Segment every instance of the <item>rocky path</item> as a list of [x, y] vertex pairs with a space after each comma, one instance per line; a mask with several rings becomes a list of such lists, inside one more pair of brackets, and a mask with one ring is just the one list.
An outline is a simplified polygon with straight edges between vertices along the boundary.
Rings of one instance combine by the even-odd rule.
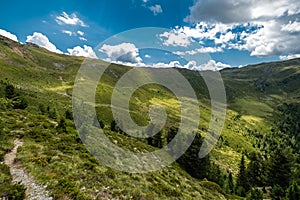
[[16, 157], [18, 147], [22, 146], [23, 142], [17, 139], [14, 142], [14, 146], [13, 150], [9, 153], [6, 154], [4, 158], [4, 163], [8, 166], [9, 166], [12, 177], [14, 183], [21, 183], [26, 189], [26, 200], [52, 200], [52, 197], [49, 196], [49, 192], [42, 186], [37, 184], [33, 178], [34, 177], [30, 176], [20, 164], [14, 162], [14, 161]]

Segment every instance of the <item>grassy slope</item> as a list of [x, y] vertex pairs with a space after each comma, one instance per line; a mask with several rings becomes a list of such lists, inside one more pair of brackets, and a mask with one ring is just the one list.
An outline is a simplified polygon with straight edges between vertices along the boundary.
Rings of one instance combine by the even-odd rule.
[[[38, 103], [48, 105], [52, 108], [56, 108], [62, 116], [64, 108], [71, 109], [71, 101], [70, 96], [76, 72], [84, 59], [80, 58], [54, 54], [43, 49], [27, 45], [21, 45], [0, 36], [0, 79], [9, 81], [21, 89], [30, 101], [28, 111], [10, 111], [2, 112], [1, 117], [7, 124], [7, 134], [12, 130], [11, 137], [20, 136], [24, 138], [25, 144], [21, 151], [19, 158], [26, 167], [32, 173], [43, 183], [50, 182], [49, 187], [58, 197], [71, 196], [75, 189], [78, 194], [89, 197], [98, 194], [103, 197], [128, 195], [136, 197], [145, 196], [156, 198], [176, 196], [181, 196], [187, 198], [223, 198], [222, 194], [203, 182], [193, 179], [175, 164], [158, 172], [139, 175], [117, 172], [95, 163], [96, 162], [87, 152], [79, 140], [76, 132], [72, 126], [72, 122], [68, 121], [69, 134], [57, 134], [55, 126], [59, 120], [55, 120], [40, 114], [37, 108]], [[282, 100], [295, 101], [299, 99], [299, 90], [296, 83], [299, 78], [298, 73], [299, 59], [280, 64], [274, 63], [240, 69], [224, 70], [222, 74], [226, 87], [230, 108], [227, 112], [226, 122], [221, 139], [211, 155], [213, 161], [219, 165], [224, 171], [230, 170], [237, 174], [239, 160], [243, 151], [254, 151], [257, 138], [252, 133], [256, 131], [262, 134], [269, 131], [270, 125], [268, 118], [272, 113], [273, 108]], [[144, 113], [148, 111], [148, 106], [154, 103], [160, 103], [164, 105], [171, 117], [167, 125], [170, 126], [175, 123], [179, 116], [178, 104], [172, 94], [164, 88], [156, 85], [148, 85], [136, 91], [131, 101], [132, 117], [138, 124], [146, 124], [148, 118]], [[98, 87], [97, 101], [99, 117], [108, 125], [112, 119], [110, 108], [110, 95], [117, 80], [131, 68], [111, 65], [103, 77]], [[206, 87], [201, 78], [198, 74], [187, 70], [180, 70], [197, 92], [201, 107], [200, 133], [205, 134], [210, 118], [210, 111], [209, 100]], [[124, 148], [132, 149], [133, 145], [150, 152], [152, 148], [137, 140], [107, 131], [113, 141], [123, 141]], [[68, 145], [57, 145], [62, 143]], [[143, 106], [139, 106], [142, 101]]]
[[[219, 191], [206, 182], [202, 182], [192, 178], [176, 164], [157, 172], [144, 174], [131, 174], [115, 171], [99, 164], [86, 150], [79, 139], [71, 121], [67, 121], [68, 133], [59, 133], [56, 127], [60, 119], [53, 119], [40, 113], [37, 104], [49, 105], [51, 109], [56, 108], [59, 115], [63, 115], [63, 110], [72, 108], [70, 95], [76, 72], [84, 59], [51, 53], [41, 48], [25, 45], [21, 45], [9, 40], [0, 37], [0, 79], [12, 83], [29, 101], [29, 107], [23, 111], [3, 109], [0, 116], [5, 124], [5, 133], [11, 136], [10, 142], [13, 137], [22, 137], [25, 145], [20, 150], [18, 157], [29, 172], [35, 175], [38, 181], [43, 184], [47, 184], [50, 190], [56, 198], [74, 198], [81, 199], [96, 196], [103, 198], [136, 198], [145, 197], [152, 199], [171, 197], [212, 199], [210, 198], [225, 198]], [[113, 141], [126, 141], [123, 147], [131, 149], [133, 145], [151, 152], [153, 148], [138, 141], [119, 134], [111, 133], [107, 131]], [[104, 82], [109, 86], [114, 80], [109, 70], [104, 77]], [[126, 68], [111, 66], [115, 73], [122, 73]], [[6, 144], [2, 146], [4, 152], [13, 147]], [[3, 85], [1, 91], [3, 99]]]

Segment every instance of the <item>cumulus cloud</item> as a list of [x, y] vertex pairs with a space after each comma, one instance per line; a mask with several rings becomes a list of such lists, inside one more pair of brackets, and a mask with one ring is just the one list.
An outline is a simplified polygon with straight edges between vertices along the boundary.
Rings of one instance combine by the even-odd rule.
[[43, 35], [42, 33], [34, 32], [32, 36], [27, 36], [27, 38], [26, 42], [33, 43], [37, 45], [45, 48], [50, 51], [57, 53], [64, 53], [58, 49], [57, 49], [55, 45], [51, 43], [47, 37], [48, 36]]
[[157, 5], [159, 4], [152, 6], [149, 7], [150, 12], [151, 10], [155, 16], [163, 12], [161, 5]]
[[290, 21], [288, 24], [282, 25], [281, 29], [282, 31], [286, 31], [291, 33], [300, 32], [300, 22], [295, 21], [293, 22]]
[[282, 22], [275, 20], [271, 20], [266, 22], [259, 22], [264, 27], [260, 29], [256, 32], [248, 35], [243, 39], [245, 44], [241, 45], [237, 45], [237, 49], [250, 51], [252, 56], [279, 56], [285, 54], [296, 54], [300, 52], [300, 46], [295, 44], [299, 43], [300, 37], [300, 33], [295, 34], [287, 32], [282, 30]]
[[78, 30], [77, 33], [78, 35], [83, 36], [84, 36], [85, 33], [82, 31]]
[[18, 42], [17, 36], [5, 30], [1, 29], [0, 30], [0, 35], [4, 36], [8, 38], [17, 42]]
[[62, 30], [62, 33], [64, 33], [70, 36], [74, 35], [73, 34], [73, 32], [66, 30]]
[[75, 25], [84, 27], [88, 27], [87, 26], [81, 19], [79, 19], [75, 13], [73, 13], [70, 15], [65, 12], [64, 11], [61, 15], [56, 17], [56, 22], [60, 25], [72, 25], [76, 26]]
[[201, 54], [208, 53], [212, 53], [221, 52], [224, 50], [220, 47], [203, 47], [199, 48], [187, 51], [178, 51], [172, 52], [175, 54], [180, 56], [187, 55], [194, 55], [199, 53]]
[[236, 23], [242, 23], [251, 21], [256, 20], [264, 20], [272, 18], [278, 18], [286, 15], [290, 16], [296, 14], [300, 12], [300, 2], [297, 0], [275, 0], [277, 1], [269, 0], [241, 0], [237, 1], [233, 0], [198, 0], [190, 9], [190, 15], [185, 19], [192, 22], [208, 21], [209, 22]]
[[200, 66], [199, 68], [198, 66], [198, 70], [203, 70], [201, 71], [208, 70], [215, 71], [219, 71], [225, 68], [230, 68], [231, 66], [227, 64], [225, 64], [221, 62], [216, 62], [215, 60], [211, 60], [209, 61], [208, 62], [208, 63], [201, 65]]
[[293, 55], [288, 55], [280, 56], [280, 59], [283, 60], [287, 60], [296, 58], [300, 58], [300, 54], [291, 54]]
[[191, 44], [191, 43], [193, 40], [183, 32], [177, 29], [174, 29], [169, 32], [165, 32], [159, 35], [160, 39], [163, 41], [163, 45], [168, 46], [179, 46], [186, 47]]
[[190, 14], [187, 18], [188, 21], [193, 22], [193, 26], [185, 26], [174, 29], [178, 35], [184, 35], [203, 46], [202, 51], [194, 49], [184, 52], [175, 52], [179, 55], [187, 54], [191, 55], [202, 52], [213, 53], [232, 49], [249, 51], [251, 56], [261, 57], [270, 56], [278, 56], [295, 55], [300, 54], [300, 45], [294, 45], [299, 43], [300, 39], [300, 1], [296, 0], [279, 0], [275, 1], [269, 0], [242, 0], [238, 1], [230, 0], [198, 0], [190, 9]]
[[79, 39], [83, 41], [87, 41], [87, 39], [83, 37], [79, 37]]
[[151, 58], [151, 56], [147, 54], [146, 53], [145, 58]]
[[108, 59], [108, 61], [112, 61], [113, 62], [117, 61], [125, 63], [140, 63], [142, 62], [142, 58], [139, 55], [139, 50], [134, 44], [130, 43], [123, 43], [114, 46], [105, 44], [98, 50], [101, 52], [106, 54]]
[[210, 60], [206, 63], [204, 64], [198, 65], [196, 61], [192, 60], [193, 61], [189, 61], [187, 64], [183, 65], [178, 61], [172, 61], [169, 63], [157, 63], [150, 65], [150, 67], [157, 68], [180, 68], [187, 69], [195, 71], [219, 71], [225, 68], [229, 68], [231, 67], [230, 65], [219, 62], [217, 62], [214, 60]]
[[77, 46], [71, 49], [67, 49], [69, 55], [76, 56], [80, 56], [92, 58], [98, 58], [92, 48], [92, 47], [85, 45], [84, 44], [83, 48], [79, 46]]

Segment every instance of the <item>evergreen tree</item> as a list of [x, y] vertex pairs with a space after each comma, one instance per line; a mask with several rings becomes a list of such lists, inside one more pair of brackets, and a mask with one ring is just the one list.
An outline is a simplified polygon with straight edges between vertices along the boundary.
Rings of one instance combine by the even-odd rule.
[[224, 180], [224, 175], [221, 170], [219, 166], [218, 165], [214, 163], [210, 163], [210, 167], [208, 175], [208, 179], [211, 181], [216, 183], [223, 188], [224, 188], [225, 184], [226, 177]]
[[285, 190], [289, 185], [289, 183], [292, 177], [292, 157], [290, 149], [286, 149], [278, 148], [270, 155], [268, 178], [269, 183], [271, 186], [278, 185]]
[[46, 109], [44, 105], [43, 104], [39, 104], [39, 109], [42, 115], [43, 114], [44, 115], [46, 113]]
[[152, 145], [156, 147], [161, 148], [163, 147], [162, 140], [162, 133], [160, 130], [158, 133], [153, 136], [153, 144]]
[[104, 128], [104, 124], [102, 120], [98, 120], [98, 117], [96, 116], [94, 117], [93, 126], [103, 129]]
[[101, 120], [99, 120], [100, 129], [101, 127], [103, 129], [105, 126], [103, 121]]
[[264, 165], [262, 157], [259, 153], [254, 152], [250, 154], [250, 162], [247, 169], [247, 180], [250, 186], [253, 187], [258, 186], [262, 186], [264, 185], [265, 173]]
[[[210, 167], [210, 158], [208, 154], [205, 158], [200, 159], [198, 155], [203, 141], [203, 139], [200, 134], [197, 133], [192, 143], [188, 149], [177, 161], [182, 167], [182, 168], [186, 171], [192, 176], [199, 179], [208, 178], [208, 174]], [[176, 147], [177, 149], [177, 144]]]
[[66, 110], [65, 113], [65, 118], [71, 120], [73, 120], [73, 115], [71, 111], [70, 110]]
[[[54, 108], [50, 110], [50, 107], [49, 110], [49, 117], [53, 119], [57, 119], [57, 113], [56, 108]], [[47, 110], [48, 110], [48, 109], [47, 108]]]
[[289, 187], [287, 190], [286, 194], [286, 198], [290, 200], [299, 200], [300, 198], [300, 186], [295, 182], [293, 182]]
[[169, 144], [173, 139], [176, 135], [178, 131], [178, 128], [172, 127], [169, 131], [167, 135], [167, 143]]
[[16, 94], [14, 86], [10, 84], [7, 84], [5, 88], [5, 94], [6, 98], [10, 99], [14, 98]]
[[147, 127], [146, 132], [147, 141], [148, 145], [149, 145], [153, 146], [153, 142], [154, 143], [152, 135], [154, 130], [154, 125], [152, 123]]
[[113, 120], [110, 125], [110, 130], [114, 132], [118, 131], [117, 130], [117, 124], [115, 120]]
[[28, 104], [28, 101], [23, 97], [18, 96], [14, 98], [13, 103], [13, 108], [16, 109], [23, 109], [27, 108]]
[[66, 126], [66, 122], [64, 117], [61, 117], [61, 118], [57, 127], [58, 130], [65, 133], [67, 132]]
[[228, 189], [230, 194], [233, 194], [234, 192], [234, 185], [233, 178], [231, 170], [229, 173], [228, 180]]
[[283, 188], [279, 185], [277, 185], [277, 184], [273, 186], [270, 194], [271, 198], [275, 200], [281, 200], [284, 196], [284, 192]]
[[247, 198], [247, 200], [263, 200], [263, 192], [259, 189], [255, 187], [253, 189], [252, 187], [250, 194]]
[[245, 158], [243, 154], [242, 156], [239, 168], [239, 174], [238, 172], [236, 187], [237, 187], [236, 191], [238, 195], [243, 196], [245, 196], [247, 191], [249, 190], [249, 187], [247, 177], [246, 171]]

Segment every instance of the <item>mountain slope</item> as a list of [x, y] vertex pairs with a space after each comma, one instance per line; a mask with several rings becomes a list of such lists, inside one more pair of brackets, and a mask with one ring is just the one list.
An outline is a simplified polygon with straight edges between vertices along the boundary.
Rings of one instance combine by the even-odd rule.
[[[33, 44], [22, 45], [0, 36], [0, 98], [1, 102], [0, 111], [0, 118], [3, 122], [1, 133], [2, 141], [0, 151], [1, 158], [8, 150], [13, 148], [12, 144], [13, 138], [21, 138], [25, 145], [19, 149], [18, 158], [23, 166], [42, 184], [46, 185], [54, 197], [60, 199], [91, 199], [96, 196], [105, 199], [117, 198], [122, 199], [151, 199], [174, 198], [197, 199], [223, 199], [232, 197], [221, 190], [228, 189], [227, 177], [220, 188], [217, 184], [207, 181], [193, 178], [176, 163], [160, 171], [144, 174], [132, 174], [121, 172], [105, 167], [94, 158], [86, 149], [79, 138], [71, 117], [67, 113], [71, 112], [71, 102], [72, 90], [76, 74], [84, 58], [55, 54]], [[259, 151], [258, 141], [263, 137], [267, 136], [272, 127], [274, 110], [283, 102], [299, 102], [299, 71], [300, 59], [274, 63], [268, 63], [237, 69], [228, 69], [221, 71], [225, 84], [228, 100], [228, 109], [224, 128], [220, 139], [217, 145], [210, 155], [211, 161], [221, 169], [221, 174], [228, 177], [231, 171], [235, 179], [239, 171], [239, 165], [242, 154]], [[110, 105], [111, 94], [115, 85], [122, 76], [132, 68], [111, 64], [105, 72], [97, 88], [96, 101], [98, 118], [105, 125], [104, 130], [111, 141], [123, 148], [133, 151], [149, 152], [156, 149], [145, 141], [111, 130], [112, 116]], [[164, 87], [153, 84], [139, 88], [133, 95], [130, 102], [131, 116], [139, 125], [147, 125], [149, 120], [148, 113], [150, 105], [161, 104], [167, 111], [169, 117], [164, 130], [164, 135], [170, 128], [178, 126], [180, 115], [179, 103], [173, 93]], [[198, 72], [178, 69], [186, 78], [195, 90], [199, 100], [201, 117], [198, 133], [204, 136], [208, 128], [208, 124], [211, 119], [210, 100], [206, 86]], [[28, 102], [28, 107], [24, 109], [13, 109], [16, 99], [23, 96]], [[14, 98], [6, 98], [6, 87], [10, 84], [15, 87]], [[105, 67], [107, 63], [99, 61], [101, 66]]]

